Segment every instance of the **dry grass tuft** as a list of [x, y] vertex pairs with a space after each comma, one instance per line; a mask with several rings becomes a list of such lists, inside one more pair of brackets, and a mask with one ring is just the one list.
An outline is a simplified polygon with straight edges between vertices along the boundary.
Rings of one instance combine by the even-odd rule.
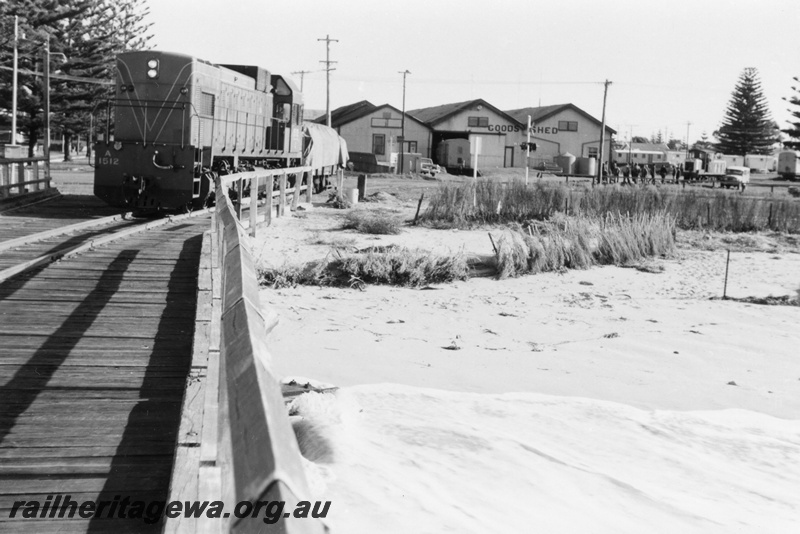
[[325, 260], [300, 266], [285, 265], [279, 268], [260, 268], [258, 273], [260, 285], [277, 289], [299, 285], [312, 285], [346, 287], [361, 287], [365, 284], [383, 284], [416, 287], [436, 283], [443, 283], [466, 279], [470, 271], [463, 251], [454, 254], [438, 255], [423, 250], [398, 247], [369, 248], [361, 253], [343, 254], [339, 251], [334, 251]]
[[617, 215], [609, 215], [605, 217], [556, 217], [550, 222], [536, 224], [529, 227], [528, 234], [521, 230], [513, 230], [502, 235], [498, 241], [497, 250], [497, 278], [503, 278], [530, 273], [560, 271], [564, 269], [585, 269], [595, 265], [629, 265], [639, 263], [647, 257], [671, 255], [675, 248], [675, 223], [672, 217], [662, 212], [650, 215], [642, 214], [632, 217]]
[[361, 233], [381, 235], [395, 235], [401, 233], [401, 226], [402, 222], [397, 216], [390, 213], [385, 210], [354, 210], [346, 214], [342, 229], [354, 229]]
[[444, 223], [454, 226], [468, 226], [472, 224], [522, 222], [528, 220], [548, 220], [556, 213], [593, 216], [604, 216], [609, 213], [637, 215], [644, 213], [666, 212], [674, 216], [677, 227], [685, 229], [699, 228], [739, 232], [769, 229], [800, 234], [800, 202], [791, 198], [772, 199], [768, 197], [750, 196], [722, 190], [694, 189], [685, 190], [674, 186], [623, 187], [619, 186], [570, 188], [564, 184], [536, 182], [528, 186], [518, 180], [506, 183], [484, 180], [460, 184], [444, 183], [434, 192], [421, 219], [422, 224]]

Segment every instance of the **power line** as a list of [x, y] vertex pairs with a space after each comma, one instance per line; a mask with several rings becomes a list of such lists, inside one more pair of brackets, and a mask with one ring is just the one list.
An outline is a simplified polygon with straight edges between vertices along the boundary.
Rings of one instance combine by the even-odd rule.
[[[81, 77], [63, 74], [50, 74], [51, 78], [60, 80], [102, 85], [115, 85], [114, 81], [99, 79], [97, 78]], [[18, 74], [23, 74], [35, 76], [44, 76], [44, 73], [40, 72], [32, 71], [25, 69], [17, 69]], [[14, 71], [13, 67], [0, 66], [0, 69]]]

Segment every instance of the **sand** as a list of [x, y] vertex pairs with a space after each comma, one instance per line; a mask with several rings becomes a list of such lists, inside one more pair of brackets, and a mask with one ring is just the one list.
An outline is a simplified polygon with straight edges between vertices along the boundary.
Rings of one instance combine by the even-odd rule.
[[[800, 255], [791, 238], [687, 234], [680, 239], [717, 250], [680, 249], [674, 258], [655, 260], [656, 273], [612, 266], [499, 280], [485, 277], [420, 289], [374, 286], [360, 290], [308, 287], [261, 290], [262, 304], [276, 310], [281, 318], [269, 341], [277, 376], [311, 378], [340, 387], [339, 393], [301, 400], [300, 412], [319, 426], [329, 454], [308, 464], [316, 498], [333, 500], [328, 523], [339, 532], [590, 532], [782, 532], [800, 529], [800, 510], [796, 496], [800, 491], [800, 307], [767, 306], [722, 299], [728, 246], [732, 247], [726, 292], [732, 298], [795, 295], [800, 284]], [[343, 212], [318, 205], [276, 221], [254, 241], [253, 251], [263, 265], [300, 263], [325, 257], [332, 243], [353, 248], [394, 244], [441, 252], [462, 250], [471, 257], [489, 257], [492, 251], [487, 231], [499, 236], [503, 228], [463, 231], [407, 227], [398, 236], [373, 236], [338, 230]], [[384, 201], [354, 208], [394, 210], [400, 218], [411, 219], [416, 204], [384, 197]]]

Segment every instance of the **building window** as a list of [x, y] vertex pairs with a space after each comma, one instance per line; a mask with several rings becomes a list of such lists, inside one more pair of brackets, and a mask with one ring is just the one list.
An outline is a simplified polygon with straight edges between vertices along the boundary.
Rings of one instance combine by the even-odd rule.
[[382, 118], [386, 119], [390, 119], [392, 116], [391, 112], [389, 111], [387, 111], [382, 113]]
[[469, 116], [468, 119], [468, 127], [489, 127], [489, 118], [482, 116]]
[[598, 148], [596, 147], [588, 147], [588, 157], [597, 159], [598, 157]]
[[408, 141], [404, 144], [406, 144], [406, 152], [409, 153], [416, 153], [417, 151], [417, 141]]
[[558, 121], [558, 129], [561, 131], [573, 131], [578, 132], [578, 121]]
[[373, 134], [373, 148], [372, 153], [378, 155], [385, 155], [385, 134]]

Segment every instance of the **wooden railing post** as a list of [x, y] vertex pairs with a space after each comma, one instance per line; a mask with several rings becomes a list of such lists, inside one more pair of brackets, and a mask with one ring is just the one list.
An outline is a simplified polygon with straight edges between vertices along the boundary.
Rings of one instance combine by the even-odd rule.
[[273, 192], [274, 188], [274, 174], [267, 177], [265, 186], [266, 192], [266, 199], [265, 222], [268, 226], [271, 224], [274, 202]]
[[313, 170], [303, 174], [306, 176], [306, 202], [310, 204], [312, 201], [312, 197], [314, 185], [314, 174]]
[[285, 212], [286, 195], [287, 175], [285, 171], [280, 176], [280, 181], [279, 185], [280, 189], [279, 201], [278, 216], [284, 216]]
[[250, 227], [250, 235], [256, 238], [257, 217], [258, 195], [258, 191], [259, 177], [257, 176], [251, 180], [250, 197], [250, 211], [249, 215]]
[[238, 194], [237, 203], [237, 207], [236, 211], [237, 219], [241, 221], [242, 217], [242, 211], [243, 189], [243, 178], [239, 178], [237, 181], [237, 196]]

